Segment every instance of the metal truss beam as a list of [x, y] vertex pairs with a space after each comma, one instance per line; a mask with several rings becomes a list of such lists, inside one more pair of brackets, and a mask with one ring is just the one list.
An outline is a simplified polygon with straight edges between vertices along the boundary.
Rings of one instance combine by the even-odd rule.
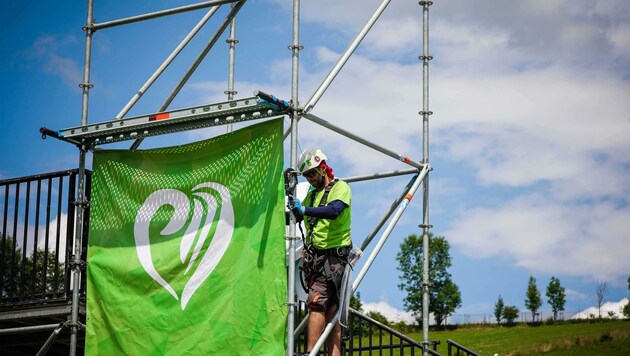
[[[286, 103], [271, 96], [257, 91], [257, 96], [243, 99], [218, 103], [159, 113], [68, 128], [58, 131], [50, 130], [44, 127], [39, 130], [45, 136], [51, 136], [62, 140], [92, 148], [100, 145], [183, 131], [228, 124], [252, 120], [282, 116], [286, 114], [288, 107]], [[266, 101], [263, 97], [270, 99]]]
[[215, 0], [179, 7], [131, 17], [101, 23], [93, 24], [92, 29], [94, 31], [102, 29], [109, 28], [132, 23], [166, 16], [210, 7], [238, 1], [239, 0]]

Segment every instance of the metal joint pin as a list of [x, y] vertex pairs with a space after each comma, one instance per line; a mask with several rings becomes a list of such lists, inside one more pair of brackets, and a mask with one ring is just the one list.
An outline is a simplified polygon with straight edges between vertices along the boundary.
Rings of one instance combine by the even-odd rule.
[[292, 50], [296, 49], [299, 50], [303, 50], [304, 48], [304, 46], [302, 45], [290, 45], [289, 44], [288, 49]]
[[235, 44], [239, 43], [239, 40], [235, 39], [226, 39], [226, 43], [231, 44], [229, 43], [233, 43]]
[[93, 84], [89, 83], [82, 83], [78, 85], [79, 87], [83, 89], [84, 88], [92, 89], [94, 86]]
[[73, 204], [76, 206], [89, 207], [90, 205], [90, 201], [88, 200], [76, 200]]
[[224, 94], [229, 95], [236, 95], [237, 93], [237, 91], [235, 90], [228, 90], [224, 91]]
[[74, 257], [73, 255], [73, 260], [69, 262], [68, 263], [71, 269], [77, 268], [84, 271], [86, 268], [87, 263], [84, 261], [80, 261], [76, 262], [74, 261]]
[[94, 33], [96, 32], [95, 28], [96, 27], [92, 24], [88, 26], [84, 26], [83, 25], [82, 30], [93, 34]]
[[304, 112], [304, 108], [299, 106], [299, 104], [297, 105], [294, 104], [293, 100], [290, 100], [288, 104], [290, 105], [288, 105], [291, 109], [295, 110], [298, 115], [300, 115]]
[[85, 325], [78, 321], [76, 323], [70, 322], [72, 321], [68, 321], [64, 323], [64, 327], [70, 328], [75, 327], [81, 330], [84, 329], [85, 329]]
[[422, 55], [418, 57], [421, 60], [432, 60], [433, 58], [434, 57], [430, 55], [424, 56], [426, 55]]
[[424, 116], [425, 115], [429, 116], [433, 114], [433, 112], [431, 111], [420, 111], [419, 114]]
[[429, 6], [433, 5], [433, 2], [431, 1], [419, 1], [419, 5], [424, 6]]
[[433, 225], [429, 224], [422, 224], [418, 225], [418, 227], [423, 228], [423, 229], [426, 228], [430, 229], [433, 228]]

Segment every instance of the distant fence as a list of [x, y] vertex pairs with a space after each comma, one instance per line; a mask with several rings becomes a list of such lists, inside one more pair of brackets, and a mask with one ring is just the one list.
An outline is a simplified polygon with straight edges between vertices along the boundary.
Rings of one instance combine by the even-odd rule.
[[[444, 325], [480, 324], [496, 324], [496, 319], [494, 314], [486, 313], [488, 314], [454, 314], [448, 317]], [[539, 311], [533, 319], [531, 311], [520, 311], [518, 317], [513, 321], [520, 323], [541, 322], [545, 322], [553, 318], [553, 312], [549, 311]], [[585, 311], [583, 310], [567, 310], [558, 313], [557, 320], [569, 320], [576, 315]], [[609, 318], [607, 312], [602, 311], [602, 318]], [[594, 313], [591, 318], [598, 318], [600, 314]]]
[[[74, 252], [75, 211], [78, 177], [78, 170], [69, 170], [0, 181], [0, 310], [12, 309], [20, 306], [68, 300], [71, 296], [70, 283], [71, 278], [68, 264]], [[83, 253], [84, 259], [87, 240], [88, 209], [85, 208], [83, 236]], [[86, 200], [89, 201], [90, 183], [90, 171], [86, 175]], [[81, 293], [85, 291], [85, 280], [82, 276]]]

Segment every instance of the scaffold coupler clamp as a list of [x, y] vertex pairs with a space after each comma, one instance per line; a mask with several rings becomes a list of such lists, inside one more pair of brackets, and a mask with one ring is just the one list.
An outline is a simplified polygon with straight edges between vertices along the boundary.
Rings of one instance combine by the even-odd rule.
[[[297, 179], [298, 173], [295, 169], [291, 168], [287, 168], [284, 172], [285, 193], [288, 199], [289, 207], [293, 206], [293, 201], [296, 194]], [[295, 215], [295, 211], [291, 210], [294, 215]]]
[[75, 261], [74, 256], [75, 258], [74, 254], [69, 262], [68, 262], [70, 269], [74, 269], [77, 268], [81, 271], [85, 271], [86, 270], [87, 262], [83, 260]]
[[297, 104], [292, 100], [289, 101], [289, 106], [291, 109], [291, 114], [295, 113], [298, 118], [302, 116], [305, 111], [305, 109]]
[[77, 330], [81, 330], [85, 329], [85, 325], [79, 321], [78, 321], [75, 323], [74, 324], [71, 320], [67, 320], [64, 324], [63, 322], [63, 327], [70, 329], [71, 329], [76, 326]]
[[89, 208], [91, 204], [91, 201], [89, 200], [76, 200], [72, 203], [76, 206], [80, 206], [84, 208]]

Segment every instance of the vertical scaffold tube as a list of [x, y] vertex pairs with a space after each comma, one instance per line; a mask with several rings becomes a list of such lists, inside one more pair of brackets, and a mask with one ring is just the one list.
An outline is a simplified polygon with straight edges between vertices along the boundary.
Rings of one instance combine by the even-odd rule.
[[[297, 168], [297, 136], [298, 132], [297, 127], [299, 117], [298, 102], [299, 51], [301, 48], [299, 41], [299, 22], [300, 0], [293, 0], [293, 41], [291, 46], [289, 46], [292, 52], [292, 94], [291, 131], [291, 144], [290, 151], [292, 168]], [[296, 220], [294, 215], [290, 213], [289, 232], [287, 237], [289, 240], [288, 279], [288, 300], [287, 305], [288, 309], [287, 332], [287, 345], [286, 356], [293, 356], [294, 352], [294, 329], [296, 308], [295, 295], [295, 249], [296, 227]]]
[[[428, 171], [423, 184], [423, 221], [420, 226], [423, 231], [423, 269], [422, 292], [423, 346], [423, 355], [428, 355], [427, 350], [429, 343], [429, 289], [430, 285], [429, 276], [429, 230], [431, 226], [429, 223], [429, 174]], [[429, 7], [433, 4], [432, 1], [421, 1], [418, 3], [422, 6], [423, 14], [423, 53], [420, 57], [423, 64], [422, 76], [423, 90], [423, 108], [420, 113], [423, 119], [423, 163], [430, 167], [429, 162], [429, 117], [432, 113], [429, 109], [429, 62], [432, 58], [429, 53]]]
[[[235, 37], [236, 17], [233, 17], [230, 26], [230, 37], [226, 41], [229, 46], [229, 56], [228, 79], [228, 88], [226, 92], [228, 101], [234, 100], [234, 96], [237, 92], [234, 88], [234, 80], [235, 58], [235, 45], [239, 42]], [[233, 128], [232, 122], [227, 125], [227, 133], [232, 132]], [[234, 3], [231, 4], [232, 9], [235, 7]]]
[[[79, 159], [78, 189], [77, 194], [75, 228], [75, 235], [73, 256], [70, 264], [72, 272], [72, 301], [70, 327], [70, 346], [69, 355], [72, 356], [76, 355], [77, 339], [79, 328], [79, 293], [81, 278], [82, 259], [81, 252], [81, 241], [83, 234], [85, 198], [85, 188], [84, 184], [85, 180], [86, 150], [85, 146], [80, 148]], [[93, 0], [88, 0], [87, 5], [87, 14], [86, 25], [84, 29], [86, 33], [84, 64], [83, 81], [80, 85], [82, 89], [82, 110], [81, 123], [83, 126], [87, 125], [89, 90], [93, 87], [90, 83], [90, 69], [93, 27], [94, 23], [93, 12]]]

